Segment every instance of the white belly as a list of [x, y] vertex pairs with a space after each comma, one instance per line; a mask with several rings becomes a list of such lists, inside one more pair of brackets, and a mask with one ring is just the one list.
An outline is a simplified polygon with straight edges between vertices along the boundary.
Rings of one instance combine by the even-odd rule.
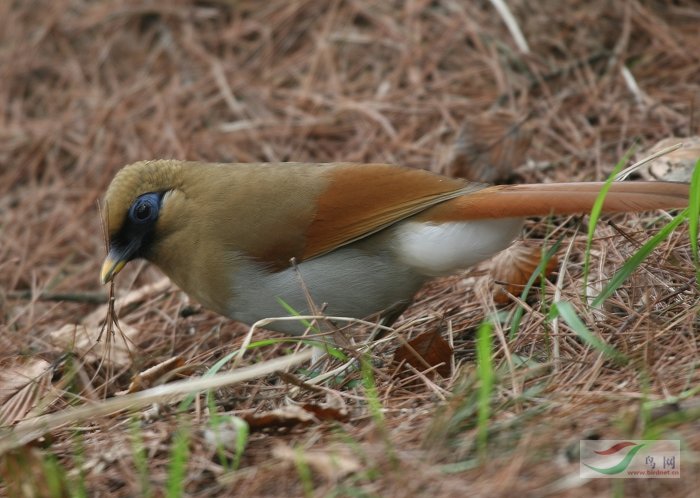
[[[316, 306], [326, 305], [325, 314], [330, 315], [363, 318], [403, 302], [408, 303], [413, 295], [428, 278], [397, 262], [391, 253], [378, 254], [351, 247], [337, 250], [318, 258], [303, 262], [298, 265], [299, 272], [290, 268], [274, 273], [264, 272], [253, 263], [244, 263], [241, 271], [237, 274], [234, 286], [235, 298], [229, 315], [236, 320], [251, 323], [264, 318], [290, 315], [281, 300], [300, 314], [309, 314], [307, 300], [300, 281], [301, 277]], [[302, 333], [305, 327], [293, 322], [279, 322], [266, 327], [283, 332]]]
[[[291, 268], [272, 273], [252, 261], [242, 261], [233, 283], [234, 297], [228, 316], [249, 324], [264, 318], [290, 315], [283, 302], [300, 314], [309, 314], [307, 299], [300, 281], [301, 277], [316, 306], [326, 305], [326, 314], [362, 318], [410, 301], [417, 290], [431, 277], [447, 274], [473, 265], [506, 248], [519, 234], [523, 222], [520, 218], [447, 223], [437, 225], [408, 221], [397, 224], [376, 234], [322, 256], [298, 264], [298, 272]], [[305, 327], [295, 322], [279, 322], [267, 328], [289, 333], [302, 333]]]

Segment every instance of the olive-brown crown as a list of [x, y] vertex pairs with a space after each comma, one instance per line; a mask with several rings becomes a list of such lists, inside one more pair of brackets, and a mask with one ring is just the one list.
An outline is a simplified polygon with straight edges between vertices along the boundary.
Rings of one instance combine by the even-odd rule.
[[110, 239], [121, 230], [130, 207], [139, 196], [151, 192], [163, 192], [174, 189], [179, 188], [182, 177], [180, 173], [184, 163], [179, 161], [169, 160], [155, 160], [151, 161], [141, 161], [126, 166], [118, 172], [112, 181], [105, 195], [103, 207], [103, 217], [108, 236]]

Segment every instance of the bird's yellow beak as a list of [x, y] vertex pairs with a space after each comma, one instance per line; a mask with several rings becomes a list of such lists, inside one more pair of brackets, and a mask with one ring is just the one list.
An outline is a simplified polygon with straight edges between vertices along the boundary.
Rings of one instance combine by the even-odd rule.
[[128, 261], [124, 256], [113, 249], [110, 250], [104, 261], [101, 269], [100, 280], [103, 285], [111, 281], [124, 267]]

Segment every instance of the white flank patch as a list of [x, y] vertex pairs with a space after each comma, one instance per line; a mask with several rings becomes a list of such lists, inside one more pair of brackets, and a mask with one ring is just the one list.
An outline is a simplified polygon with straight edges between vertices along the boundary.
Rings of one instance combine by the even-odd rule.
[[524, 220], [516, 217], [507, 219], [477, 220], [436, 224], [417, 222], [407, 222], [399, 224], [396, 228], [397, 250], [400, 259], [405, 263], [428, 275], [435, 276], [451, 273], [456, 270], [469, 267], [490, 257], [509, 246], [519, 234]]

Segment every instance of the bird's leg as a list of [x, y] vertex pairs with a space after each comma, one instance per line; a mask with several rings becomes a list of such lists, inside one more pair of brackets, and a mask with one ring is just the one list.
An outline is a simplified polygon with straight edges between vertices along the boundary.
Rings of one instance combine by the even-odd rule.
[[[408, 300], [400, 301], [381, 312], [379, 316], [379, 325], [387, 327], [391, 327], [394, 323], [410, 305], [412, 301]], [[387, 330], [381, 327], [376, 327], [368, 339], [368, 342], [371, 342], [382, 339], [387, 334]]]

